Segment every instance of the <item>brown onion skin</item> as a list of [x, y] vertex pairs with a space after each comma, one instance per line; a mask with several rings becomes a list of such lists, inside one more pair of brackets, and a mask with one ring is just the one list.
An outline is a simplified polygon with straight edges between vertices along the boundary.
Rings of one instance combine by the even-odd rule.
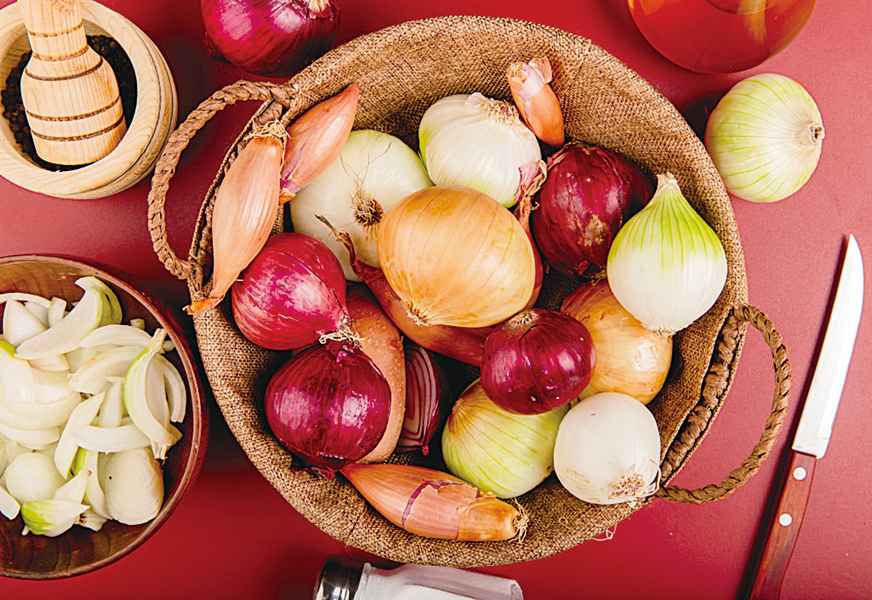
[[571, 316], [587, 327], [597, 350], [597, 359], [589, 386], [579, 395], [582, 399], [601, 392], [617, 392], [629, 395], [646, 404], [653, 400], [666, 381], [671, 365], [673, 344], [672, 337], [648, 330], [619, 303], [610, 290], [607, 279], [594, 283], [582, 285], [564, 300], [561, 312]]
[[486, 340], [484, 357], [481, 367], [481, 385], [487, 395], [495, 404], [508, 411], [521, 414], [539, 414], [562, 406], [577, 398], [589, 383], [595, 365], [595, 352], [590, 334], [583, 325], [568, 315], [545, 309], [532, 309], [520, 313], [492, 332]]
[[381, 462], [387, 459], [395, 449], [403, 427], [406, 404], [406, 388], [405, 355], [402, 336], [367, 288], [361, 285], [354, 285], [348, 289], [346, 300], [351, 322], [351, 327], [360, 339], [361, 349], [374, 363], [385, 377], [391, 390], [391, 406], [389, 420], [383, 436], [375, 448], [360, 460], [360, 462]]
[[336, 234], [349, 251], [351, 267], [372, 292], [385, 312], [396, 326], [409, 338], [421, 346], [464, 363], [476, 366], [480, 365], [484, 350], [484, 341], [494, 327], [474, 328], [467, 328], [439, 325], [426, 325], [418, 324], [412, 319], [402, 301], [390, 286], [381, 270], [365, 263], [357, 257], [350, 237], [342, 231]]
[[312, 346], [294, 357], [274, 374], [267, 387], [264, 405], [267, 420], [273, 433], [284, 446], [317, 472], [332, 478], [335, 470], [362, 458], [376, 447], [387, 427], [391, 403], [391, 391], [388, 383], [373, 361], [356, 346], [331, 341], [326, 344]]
[[264, 348], [275, 350], [299, 349], [316, 342], [324, 334], [335, 332], [347, 326], [349, 318], [346, 306], [346, 284], [340, 263], [326, 245], [316, 239], [297, 233], [282, 233], [271, 236], [263, 248], [232, 287], [232, 309], [236, 325], [247, 339]]
[[251, 73], [274, 76], [287, 76], [305, 66], [326, 52], [334, 43], [340, 13], [335, 0], [201, 0], [201, 13], [207, 37], [213, 49], [229, 62]]
[[590, 271], [597, 271], [605, 267], [610, 246], [619, 229], [627, 219], [645, 206], [652, 196], [654, 189], [650, 180], [641, 170], [619, 154], [604, 148], [571, 142], [548, 159], [548, 176], [537, 197], [538, 206], [533, 215], [533, 233], [542, 256], [549, 265], [566, 274], [583, 275]]

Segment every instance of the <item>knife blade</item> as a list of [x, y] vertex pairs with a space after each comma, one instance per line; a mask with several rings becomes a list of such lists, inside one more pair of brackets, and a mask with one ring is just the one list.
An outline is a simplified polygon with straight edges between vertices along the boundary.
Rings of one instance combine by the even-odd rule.
[[829, 317], [821, 349], [793, 442], [789, 465], [773, 521], [769, 527], [763, 553], [757, 565], [750, 594], [753, 600], [774, 600], [779, 598], [783, 581], [797, 540], [810, 494], [814, 471], [817, 461], [825, 455], [842, 393], [861, 318], [864, 288], [864, 278], [862, 257], [856, 239], [849, 235], [836, 294]]
[[823, 457], [827, 448], [854, 346], [863, 305], [864, 278], [862, 257], [856, 240], [852, 234], [848, 241], [839, 282], [823, 343], [792, 447], [796, 451], [813, 455], [818, 459]]

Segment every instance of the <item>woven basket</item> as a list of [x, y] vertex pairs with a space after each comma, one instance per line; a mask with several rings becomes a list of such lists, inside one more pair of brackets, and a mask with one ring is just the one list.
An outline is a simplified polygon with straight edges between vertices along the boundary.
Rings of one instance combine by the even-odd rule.
[[[788, 359], [781, 338], [764, 315], [747, 304], [747, 287], [742, 250], [730, 202], [719, 176], [705, 150], [673, 106], [638, 75], [589, 40], [552, 28], [514, 20], [471, 17], [448, 17], [402, 24], [364, 36], [332, 51], [284, 85], [242, 81], [222, 89], [201, 104], [173, 134], [158, 163], [149, 197], [149, 227], [157, 254], [171, 274], [187, 281], [192, 299], [204, 297], [211, 249], [210, 221], [215, 192], [251, 126], [278, 118], [288, 122], [316, 103], [356, 81], [363, 91], [355, 128], [374, 128], [412, 139], [425, 108], [446, 95], [478, 91], [492, 97], [509, 98], [504, 72], [509, 62], [534, 56], [548, 56], [555, 70], [555, 89], [564, 110], [568, 136], [618, 150], [655, 172], [672, 171], [693, 205], [719, 235], [727, 254], [729, 273], [721, 298], [708, 313], [676, 337], [676, 363], [681, 366], [651, 406], [662, 436], [662, 486], [656, 497], [698, 504], [727, 496], [754, 474], [772, 447], [786, 412], [790, 380]], [[600, 535], [639, 508], [628, 504], [606, 507], [589, 505], [570, 496], [553, 477], [518, 500], [532, 519], [523, 542], [462, 543], [415, 537], [383, 520], [342, 478], [329, 482], [292, 465], [292, 456], [269, 434], [262, 408], [263, 386], [282, 358], [248, 343], [231, 323], [225, 306], [193, 318], [203, 362], [216, 399], [234, 435], [255, 466], [295, 509], [323, 531], [347, 544], [396, 561], [469, 567], [502, 564], [544, 557]], [[694, 490], [666, 487], [699, 445], [722, 405], [738, 362], [747, 322], [762, 332], [771, 350], [777, 375], [772, 408], [760, 440], [749, 457], [720, 483]], [[231, 147], [202, 206], [188, 260], [179, 259], [168, 245], [164, 207], [169, 184], [183, 150], [201, 127], [225, 106], [249, 99], [264, 103]]]

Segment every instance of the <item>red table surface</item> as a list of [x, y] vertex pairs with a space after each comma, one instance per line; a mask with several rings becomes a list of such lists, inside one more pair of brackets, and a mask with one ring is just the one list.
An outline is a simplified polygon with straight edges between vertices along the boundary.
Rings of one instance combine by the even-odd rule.
[[[800, 80], [815, 97], [824, 117], [827, 134], [820, 166], [809, 184], [796, 196], [774, 206], [733, 202], [745, 252], [751, 302], [765, 310], [784, 334], [793, 364], [792, 420], [809, 380], [845, 233], [854, 232], [872, 265], [872, 223], [866, 206], [872, 186], [872, 119], [872, 55], [868, 50], [868, 3], [864, 0], [821, 1], [806, 29], [788, 49], [758, 70], [779, 72]], [[288, 506], [248, 462], [220, 417], [214, 418], [205, 470], [167, 524], [138, 551], [101, 571], [65, 581], [43, 582], [0, 580], [0, 598], [31, 598], [308, 598], [320, 565], [330, 555], [356, 553], [317, 530]], [[729, 598], [737, 596], [776, 471], [776, 461], [770, 459], [751, 482], [724, 501], [699, 507], [658, 500], [620, 525], [611, 541], [587, 543], [546, 560], [485, 570], [518, 579], [530, 599], [600, 597]], [[870, 332], [868, 318], [863, 323], [829, 451], [818, 468], [808, 514], [785, 582], [784, 598], [872, 598], [872, 469], [867, 461], [869, 410], [865, 386], [872, 384]], [[147, 181], [115, 197], [85, 202], [54, 200], [0, 182], [0, 255], [37, 252], [70, 255], [112, 267], [175, 307], [185, 304], [185, 288], [166, 274], [152, 252], [146, 228]], [[633, 26], [624, 0], [523, 2], [518, 0], [365, 1], [344, 0], [340, 42], [409, 19], [452, 14], [496, 15], [537, 21], [587, 36], [637, 70], [681, 109], [702, 96], [726, 91], [741, 75], [699, 75], [677, 68], [653, 51]], [[730, 397], [710, 434], [675, 483], [694, 487], [718, 480], [741, 462], [760, 434], [773, 386], [768, 352], [757, 333], [750, 333]], [[111, 1], [105, 3], [135, 21], [163, 50], [178, 84], [183, 115], [214, 90], [246, 74], [206, 57], [197, 0]], [[185, 249], [203, 195], [227, 147], [255, 105], [227, 109], [187, 150], [169, 195], [171, 238], [176, 248]], [[776, 450], [787, 447], [783, 435]]]

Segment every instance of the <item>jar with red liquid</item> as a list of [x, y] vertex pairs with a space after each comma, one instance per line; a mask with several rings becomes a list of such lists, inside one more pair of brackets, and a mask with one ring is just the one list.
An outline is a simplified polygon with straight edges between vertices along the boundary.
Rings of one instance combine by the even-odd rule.
[[802, 29], [813, 11], [815, 0], [628, 0], [630, 12], [638, 28], [651, 45], [671, 61], [692, 71], [711, 73], [727, 73], [749, 69], [758, 65], [787, 46]]

